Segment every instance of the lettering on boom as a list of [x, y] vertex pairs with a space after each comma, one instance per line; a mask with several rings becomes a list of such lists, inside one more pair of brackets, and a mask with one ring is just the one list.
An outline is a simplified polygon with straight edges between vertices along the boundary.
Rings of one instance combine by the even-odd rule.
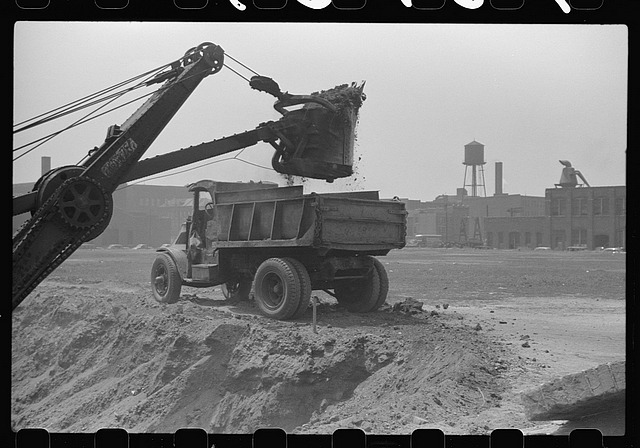
[[129, 157], [129, 155], [135, 151], [137, 147], [137, 143], [132, 139], [128, 138], [116, 151], [114, 155], [102, 166], [101, 171], [105, 177], [109, 178], [113, 176], [113, 174], [125, 164]]

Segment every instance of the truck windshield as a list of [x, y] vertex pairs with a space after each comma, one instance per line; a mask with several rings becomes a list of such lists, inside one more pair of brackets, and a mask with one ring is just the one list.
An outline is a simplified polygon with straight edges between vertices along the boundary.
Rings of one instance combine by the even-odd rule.
[[212, 198], [210, 193], [207, 191], [200, 191], [199, 193], [198, 208], [200, 210], [204, 210], [206, 204], [212, 202]]

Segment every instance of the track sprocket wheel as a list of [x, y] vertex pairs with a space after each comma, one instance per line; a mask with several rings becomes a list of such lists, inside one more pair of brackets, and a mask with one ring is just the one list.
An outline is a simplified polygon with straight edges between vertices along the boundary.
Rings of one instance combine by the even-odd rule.
[[66, 181], [59, 196], [57, 205], [58, 211], [63, 220], [71, 227], [77, 229], [88, 229], [102, 222], [111, 215], [112, 209], [112, 203], [110, 195], [104, 192], [101, 186], [91, 179], [83, 177], [76, 177]]

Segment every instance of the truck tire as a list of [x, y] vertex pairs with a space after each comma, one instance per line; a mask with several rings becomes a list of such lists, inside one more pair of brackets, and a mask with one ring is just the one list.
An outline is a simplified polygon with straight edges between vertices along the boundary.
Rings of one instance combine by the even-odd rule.
[[291, 319], [296, 319], [302, 316], [307, 310], [309, 306], [312, 291], [310, 278], [307, 270], [303, 263], [296, 259], [292, 258], [285, 258], [285, 260], [291, 264], [295, 268], [299, 278], [300, 284], [300, 298], [297, 310], [294, 313], [291, 317]]
[[168, 304], [175, 303], [179, 300], [182, 283], [182, 280], [177, 265], [171, 256], [165, 253], [161, 253], [155, 260], [152, 266], [151, 275], [151, 285], [154, 299], [161, 303]]
[[388, 278], [385, 270], [381, 263], [376, 259], [372, 257], [373, 263], [373, 267], [366, 277], [359, 279], [337, 281], [334, 288], [335, 297], [341, 305], [345, 306], [349, 311], [361, 313], [374, 311], [378, 308], [385, 302], [388, 290]]
[[377, 271], [380, 281], [378, 300], [374, 306], [370, 311], [374, 311], [381, 307], [386, 301], [387, 295], [388, 295], [389, 283], [388, 275], [382, 263], [378, 259], [374, 258], [374, 269]]
[[258, 268], [254, 279], [255, 299], [257, 304], [261, 311], [265, 316], [280, 320], [290, 319], [296, 312], [300, 303], [301, 291], [300, 277], [293, 263], [286, 259], [280, 258], [271, 258], [264, 261]]
[[249, 299], [250, 294], [252, 285], [252, 281], [249, 279], [243, 279], [245, 278], [235, 281], [231, 281], [221, 285], [221, 289], [224, 296], [226, 300], [235, 301], [244, 301]]

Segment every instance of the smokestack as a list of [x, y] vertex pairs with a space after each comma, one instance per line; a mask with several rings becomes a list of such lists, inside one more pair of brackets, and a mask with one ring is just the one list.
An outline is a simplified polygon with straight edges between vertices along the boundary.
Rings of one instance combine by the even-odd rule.
[[41, 175], [45, 174], [51, 170], [51, 157], [47, 156], [42, 156], [41, 159]]
[[502, 162], [496, 162], [495, 165], [495, 196], [504, 194], [503, 193], [503, 166]]

